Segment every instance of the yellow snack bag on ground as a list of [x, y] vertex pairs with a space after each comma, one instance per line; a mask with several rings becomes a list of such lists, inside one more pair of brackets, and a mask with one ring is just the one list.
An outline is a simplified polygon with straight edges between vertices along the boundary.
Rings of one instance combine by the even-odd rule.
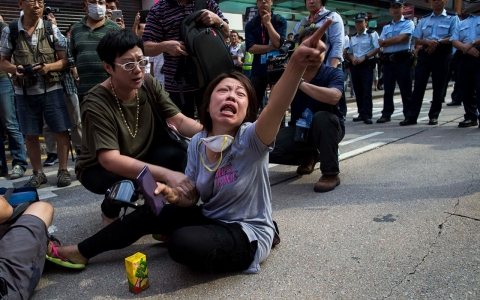
[[128, 281], [129, 289], [132, 293], [137, 294], [149, 287], [148, 278], [148, 271], [147, 266], [146, 255], [142, 253], [138, 252], [133, 255], [126, 258], [125, 261], [126, 270]]

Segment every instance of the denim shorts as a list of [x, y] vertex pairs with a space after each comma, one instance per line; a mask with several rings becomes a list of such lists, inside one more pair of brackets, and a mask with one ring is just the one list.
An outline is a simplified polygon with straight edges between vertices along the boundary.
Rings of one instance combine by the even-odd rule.
[[68, 130], [71, 126], [71, 124], [62, 89], [57, 89], [46, 93], [38, 95], [16, 95], [17, 105], [17, 111], [21, 133], [25, 135], [41, 135], [43, 132], [43, 124], [44, 120], [54, 134]]

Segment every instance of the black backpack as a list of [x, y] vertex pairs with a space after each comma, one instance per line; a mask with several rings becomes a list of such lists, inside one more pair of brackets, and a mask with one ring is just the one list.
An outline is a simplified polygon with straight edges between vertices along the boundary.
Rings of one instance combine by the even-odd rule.
[[198, 0], [195, 6], [195, 11], [184, 19], [180, 27], [180, 40], [184, 42], [188, 56], [182, 56], [179, 62], [178, 68], [174, 79], [177, 85], [181, 89], [187, 83], [199, 89], [206, 87], [215, 77], [224, 72], [234, 69], [234, 64], [220, 29], [206, 26], [200, 21], [194, 21], [202, 12], [201, 7], [205, 7], [204, 1]]

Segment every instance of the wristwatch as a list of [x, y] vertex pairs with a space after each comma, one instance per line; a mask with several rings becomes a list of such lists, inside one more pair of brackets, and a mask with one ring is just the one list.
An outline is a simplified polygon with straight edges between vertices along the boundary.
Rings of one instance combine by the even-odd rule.
[[473, 45], [477, 44], [476, 43], [476, 40], [472, 40], [471, 43]]
[[302, 78], [301, 78], [298, 86], [297, 88], [298, 90], [303, 82], [304, 84], [305, 80]]
[[222, 21], [218, 27], [221, 29], [224, 27], [224, 22], [222, 19]]
[[442, 39], [438, 39], [437, 41], [440, 45], [442, 43]]

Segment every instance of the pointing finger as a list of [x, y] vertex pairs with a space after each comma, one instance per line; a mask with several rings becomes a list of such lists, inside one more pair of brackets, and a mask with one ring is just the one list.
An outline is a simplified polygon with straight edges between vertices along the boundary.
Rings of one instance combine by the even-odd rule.
[[333, 21], [331, 18], [328, 18], [315, 32], [308, 40], [309, 40], [310, 44], [309, 46], [315, 48], [323, 35], [324, 35], [326, 31]]

